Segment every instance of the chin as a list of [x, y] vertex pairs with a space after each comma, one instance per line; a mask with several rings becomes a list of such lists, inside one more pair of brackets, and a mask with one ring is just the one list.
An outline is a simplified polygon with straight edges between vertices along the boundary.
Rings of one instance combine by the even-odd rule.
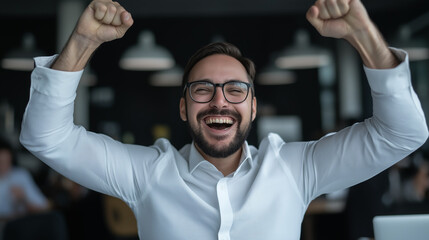
[[237, 132], [232, 136], [228, 136], [220, 140], [208, 141], [208, 139], [204, 137], [200, 134], [196, 133], [193, 134], [193, 138], [196, 144], [200, 149], [203, 152], [207, 155], [214, 158], [224, 158], [230, 156], [240, 150], [246, 139], [249, 131], [245, 131], [243, 135], [241, 132]]
[[251, 121], [249, 121], [248, 125], [243, 129], [240, 128], [240, 121], [232, 127], [236, 129], [230, 129], [229, 132], [223, 135], [211, 134], [205, 131], [203, 126], [200, 126], [193, 129], [188, 121], [187, 123], [188, 129], [198, 149], [208, 156], [215, 158], [224, 158], [230, 156], [235, 153], [241, 149], [249, 134], [251, 129]]

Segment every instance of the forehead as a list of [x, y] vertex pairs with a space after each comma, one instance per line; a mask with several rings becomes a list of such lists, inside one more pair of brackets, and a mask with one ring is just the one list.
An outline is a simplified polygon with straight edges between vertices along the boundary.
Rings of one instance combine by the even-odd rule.
[[243, 81], [248, 82], [247, 72], [243, 65], [236, 59], [230, 56], [226, 55], [219, 54], [215, 54], [204, 58], [195, 64], [190, 73], [189, 78], [189, 82], [200, 80], [210, 80], [214, 82], [224, 82], [230, 80], [239, 80]]

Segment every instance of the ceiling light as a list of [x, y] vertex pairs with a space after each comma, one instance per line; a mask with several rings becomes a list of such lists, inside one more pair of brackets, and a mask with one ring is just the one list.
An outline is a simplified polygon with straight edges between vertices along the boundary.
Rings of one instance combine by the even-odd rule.
[[154, 34], [150, 31], [146, 30], [139, 34], [139, 41], [137, 45], [130, 48], [124, 53], [119, 63], [120, 67], [126, 70], [146, 71], [150, 71], [161, 70], [170, 68], [174, 66], [175, 62], [172, 56], [167, 49], [156, 44]]
[[154, 73], [149, 77], [149, 84], [153, 86], [162, 87], [177, 87], [181, 86], [182, 83], [183, 69], [176, 65], [172, 68], [166, 70], [162, 70]]
[[33, 58], [35, 57], [45, 55], [42, 51], [36, 49], [35, 39], [34, 35], [30, 33], [26, 33], [23, 37], [22, 44], [22, 48], [13, 50], [6, 54], [2, 60], [1, 64], [4, 69], [23, 71], [29, 71], [33, 70], [34, 66], [34, 62]]
[[325, 49], [311, 45], [310, 42], [310, 37], [308, 32], [302, 29], [301, 29], [296, 32], [294, 39], [294, 45], [283, 50], [279, 56], [275, 61], [276, 66], [283, 69], [301, 69], [316, 68], [320, 67], [325, 66], [331, 63], [331, 59], [329, 51]]
[[263, 85], [280, 85], [291, 84], [295, 82], [296, 81], [296, 77], [295, 73], [292, 72], [284, 69], [281, 69], [276, 66], [272, 63], [268, 65], [268, 66], [261, 70], [261, 71], [257, 76], [257, 83]]

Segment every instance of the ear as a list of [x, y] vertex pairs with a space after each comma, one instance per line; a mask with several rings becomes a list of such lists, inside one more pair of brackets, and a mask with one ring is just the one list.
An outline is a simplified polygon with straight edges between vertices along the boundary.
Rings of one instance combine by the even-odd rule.
[[253, 97], [252, 102], [252, 110], [253, 114], [252, 115], [252, 121], [256, 118], [257, 110], [257, 101], [256, 97]]
[[186, 106], [186, 102], [183, 96], [180, 100], [180, 104], [179, 108], [180, 112], [180, 116], [183, 121], [187, 121]]

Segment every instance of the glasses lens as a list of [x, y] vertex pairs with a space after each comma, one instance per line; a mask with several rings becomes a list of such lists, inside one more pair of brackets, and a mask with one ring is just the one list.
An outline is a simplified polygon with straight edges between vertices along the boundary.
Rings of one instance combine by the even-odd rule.
[[190, 94], [192, 99], [197, 102], [207, 102], [211, 100], [214, 93], [214, 86], [212, 83], [208, 82], [194, 82], [196, 83], [191, 83], [189, 87]]
[[243, 102], [246, 98], [248, 94], [248, 85], [244, 83], [240, 82], [229, 82], [224, 85], [224, 92], [226, 99], [230, 102], [234, 103], [238, 103]]

